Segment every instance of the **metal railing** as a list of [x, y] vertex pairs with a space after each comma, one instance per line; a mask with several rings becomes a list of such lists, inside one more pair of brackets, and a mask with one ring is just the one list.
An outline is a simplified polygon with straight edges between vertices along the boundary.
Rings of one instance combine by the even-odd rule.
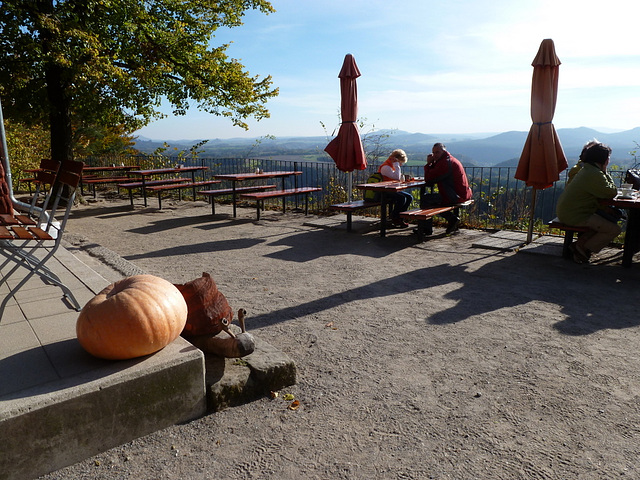
[[[107, 165], [111, 164], [138, 165], [142, 168], [157, 168], [176, 164], [205, 166], [209, 168], [203, 175], [203, 180], [210, 179], [212, 175], [250, 171], [255, 171], [257, 167], [265, 171], [293, 170], [302, 172], [300, 176], [289, 177], [287, 188], [303, 186], [321, 187], [323, 191], [313, 193], [310, 202], [310, 211], [319, 214], [329, 213], [331, 204], [348, 201], [347, 190], [350, 176], [352, 185], [365, 182], [370, 175], [377, 171], [378, 165], [369, 165], [365, 170], [346, 173], [339, 171], [333, 162], [232, 158], [185, 158], [142, 156], [121, 157], [104, 157], [83, 159], [87, 165]], [[532, 201], [532, 189], [513, 177], [517, 167], [464, 167], [473, 191], [474, 205], [464, 212], [463, 221], [467, 226], [486, 229], [506, 229], [523, 231], [528, 228]], [[551, 188], [536, 191], [534, 219], [534, 231], [543, 231], [543, 226], [555, 216], [555, 205], [566, 183], [566, 169], [558, 181]], [[423, 166], [404, 166], [402, 172], [415, 176], [423, 176]], [[287, 208], [297, 208], [303, 200], [297, 197], [287, 197]], [[622, 181], [624, 170], [610, 170], [611, 175], [619, 186]], [[361, 192], [354, 187], [352, 191], [352, 199], [361, 198]], [[273, 204], [281, 205], [281, 199], [276, 199]]]

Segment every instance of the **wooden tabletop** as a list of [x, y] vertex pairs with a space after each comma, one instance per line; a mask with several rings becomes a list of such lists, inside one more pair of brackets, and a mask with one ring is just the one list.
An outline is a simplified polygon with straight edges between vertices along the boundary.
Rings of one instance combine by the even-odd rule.
[[601, 203], [614, 206], [621, 208], [640, 208], [640, 193], [635, 193], [631, 198], [621, 197], [622, 196], [617, 196], [612, 199], [603, 200]]
[[200, 170], [206, 170], [209, 168], [205, 166], [186, 166], [182, 167], [171, 167], [155, 169], [137, 170], [132, 170], [126, 173], [135, 175], [148, 176], [158, 174], [178, 173], [183, 172], [188, 172]]
[[282, 177], [294, 175], [300, 175], [303, 173], [300, 171], [272, 171], [268, 172], [258, 173], [253, 172], [230, 174], [219, 174], [213, 175], [214, 178], [219, 179], [224, 179], [229, 180], [240, 181], [264, 178], [269, 178]]
[[137, 166], [112, 165], [110, 166], [86, 166], [83, 168], [83, 172], [88, 172], [109, 171], [125, 171], [138, 169], [141, 167]]
[[369, 190], [381, 192], [395, 192], [411, 188], [426, 186], [426, 182], [422, 179], [417, 180], [415, 179], [409, 182], [389, 181], [385, 181], [376, 183], [360, 184], [356, 185], [356, 188], [363, 190]]

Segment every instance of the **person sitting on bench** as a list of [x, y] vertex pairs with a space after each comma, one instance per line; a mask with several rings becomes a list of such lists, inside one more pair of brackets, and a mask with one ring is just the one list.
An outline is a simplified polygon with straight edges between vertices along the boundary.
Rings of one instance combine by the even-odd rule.
[[617, 188], [612, 178], [607, 172], [611, 151], [610, 147], [601, 143], [593, 143], [581, 157], [583, 166], [567, 185], [559, 198], [556, 208], [556, 213], [560, 221], [568, 225], [589, 227], [590, 231], [579, 236], [578, 240], [570, 246], [573, 258], [576, 263], [588, 263], [592, 253], [597, 253], [621, 233], [621, 228], [615, 220], [599, 213], [601, 209], [600, 200], [614, 198], [617, 193]]
[[[390, 155], [386, 161], [381, 164], [378, 171], [382, 176], [384, 181], [403, 181], [404, 177], [401, 170], [401, 166], [405, 164], [408, 160], [405, 152], [400, 149], [395, 149]], [[403, 191], [399, 191], [388, 195], [394, 204], [391, 214], [391, 219], [394, 227], [399, 228], [405, 228], [409, 225], [400, 218], [400, 213], [409, 209], [413, 198], [410, 193]]]
[[[432, 153], [427, 156], [427, 161], [424, 167], [424, 178], [427, 186], [437, 185], [438, 193], [425, 194], [421, 202], [421, 209], [435, 206], [449, 206], [466, 202], [472, 198], [472, 192], [464, 168], [459, 160], [454, 157], [446, 150], [446, 146], [442, 143], [435, 143], [432, 148]], [[459, 228], [460, 220], [456, 209], [440, 214], [448, 222], [446, 231], [447, 235], [453, 233]], [[425, 234], [430, 235], [433, 231], [430, 219], [424, 230]]]

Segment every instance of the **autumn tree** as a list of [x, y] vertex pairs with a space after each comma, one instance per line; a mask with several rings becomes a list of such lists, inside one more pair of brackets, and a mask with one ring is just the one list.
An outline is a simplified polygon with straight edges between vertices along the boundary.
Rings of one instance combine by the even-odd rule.
[[163, 100], [169, 101], [175, 115], [184, 115], [193, 101], [199, 110], [229, 118], [233, 124], [248, 129], [246, 121], [250, 116], [259, 120], [269, 116], [265, 103], [277, 94], [270, 77], [251, 76], [238, 61], [226, 55], [228, 44], [212, 47], [216, 28], [241, 26], [244, 12], [251, 9], [267, 14], [275, 11], [270, 3], [263, 0], [12, 0], [0, 2], [0, 94], [5, 118], [27, 125], [46, 125], [50, 131], [51, 155], [63, 161], [73, 159], [73, 143], [83, 136], [80, 126], [112, 132], [115, 125], [125, 133], [134, 131], [162, 116], [158, 110]]

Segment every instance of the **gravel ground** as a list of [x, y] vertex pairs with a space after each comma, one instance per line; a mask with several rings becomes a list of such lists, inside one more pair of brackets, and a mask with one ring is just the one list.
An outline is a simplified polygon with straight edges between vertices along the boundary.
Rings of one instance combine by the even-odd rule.
[[[230, 207], [218, 206], [219, 215], [211, 216], [209, 206], [200, 202], [163, 202], [164, 209], [129, 207], [127, 201], [113, 199], [85, 204], [74, 211], [67, 231], [79, 255], [89, 255], [110, 281], [142, 270], [180, 284], [210, 272], [234, 309], [246, 308], [248, 330], [293, 357], [298, 369], [298, 383], [274, 398], [265, 398], [148, 435], [41, 478], [46, 479], [475, 479], [583, 479], [638, 478], [637, 461], [640, 455], [640, 354], [640, 319], [631, 299], [638, 299], [638, 268], [623, 269], [613, 261], [603, 261], [598, 265], [578, 265], [558, 257], [474, 248], [471, 244], [490, 233], [467, 230], [446, 238], [438, 228], [436, 237], [419, 245], [409, 230], [393, 231], [384, 240], [373, 232], [362, 234], [304, 225], [309, 218], [297, 213], [266, 212], [258, 223], [253, 208], [240, 208], [238, 218], [229, 217]], [[300, 402], [298, 410], [290, 410], [287, 393]]]

